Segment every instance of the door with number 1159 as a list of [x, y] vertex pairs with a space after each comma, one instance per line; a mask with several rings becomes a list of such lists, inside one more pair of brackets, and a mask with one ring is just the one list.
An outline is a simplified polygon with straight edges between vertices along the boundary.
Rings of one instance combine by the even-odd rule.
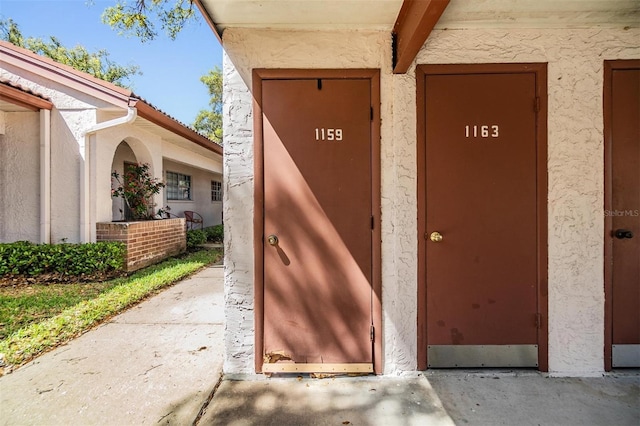
[[262, 129], [264, 166], [264, 240], [263, 244], [264, 312], [263, 372], [323, 372], [344, 371], [373, 372], [372, 332], [372, 207], [371, 81], [367, 79], [326, 79], [262, 79], [261, 86]]

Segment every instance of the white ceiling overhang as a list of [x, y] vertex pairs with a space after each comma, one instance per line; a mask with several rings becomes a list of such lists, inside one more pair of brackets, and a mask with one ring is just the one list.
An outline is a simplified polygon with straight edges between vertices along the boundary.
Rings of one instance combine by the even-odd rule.
[[[204, 15], [220, 39], [226, 28], [248, 28], [332, 31], [330, 30], [368, 30], [391, 31], [398, 33], [404, 21], [415, 21], [405, 36], [411, 38], [413, 45], [426, 32], [420, 46], [432, 30], [423, 27], [435, 24], [435, 28], [461, 29], [470, 28], [640, 28], [640, 0], [332, 0], [195, 0]], [[418, 19], [415, 14], [425, 14]]]
[[284, 29], [326, 30], [338, 29], [383, 30], [391, 30], [404, 0], [200, 0], [203, 6], [219, 30], [223, 31], [227, 28], [261, 28]]

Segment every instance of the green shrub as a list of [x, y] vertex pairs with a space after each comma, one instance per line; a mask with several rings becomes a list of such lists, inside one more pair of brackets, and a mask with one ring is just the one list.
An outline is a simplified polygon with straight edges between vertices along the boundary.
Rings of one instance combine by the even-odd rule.
[[186, 235], [186, 239], [187, 249], [191, 249], [203, 244], [207, 242], [207, 233], [203, 230], [188, 230]]
[[63, 279], [67, 277], [82, 277], [91, 278], [115, 275], [123, 271], [126, 247], [122, 242], [104, 242], [84, 244], [36, 244], [25, 241], [0, 244], [0, 276], [20, 275], [27, 276], [35, 276], [43, 274], [53, 274]]
[[217, 225], [205, 228], [205, 231], [207, 235], [207, 241], [215, 243], [223, 243], [224, 239], [224, 228], [222, 224]]

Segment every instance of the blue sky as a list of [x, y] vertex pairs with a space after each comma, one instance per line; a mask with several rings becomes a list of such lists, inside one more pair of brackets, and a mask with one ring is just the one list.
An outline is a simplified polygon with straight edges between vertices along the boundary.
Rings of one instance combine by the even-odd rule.
[[11, 18], [18, 24], [24, 36], [47, 38], [52, 35], [56, 37], [68, 48], [81, 44], [90, 51], [105, 49], [110, 53], [110, 59], [122, 65], [136, 64], [142, 73], [130, 79], [133, 91], [163, 111], [184, 123], [191, 125], [199, 110], [208, 108], [209, 98], [206, 87], [198, 79], [216, 65], [222, 66], [222, 49], [213, 32], [198, 12], [199, 21], [190, 23], [173, 41], [163, 34], [153, 41], [142, 43], [136, 38], [126, 38], [102, 23], [100, 17], [105, 8], [116, 4], [116, 0], [93, 0], [91, 5], [85, 0], [0, 0], [0, 19]]

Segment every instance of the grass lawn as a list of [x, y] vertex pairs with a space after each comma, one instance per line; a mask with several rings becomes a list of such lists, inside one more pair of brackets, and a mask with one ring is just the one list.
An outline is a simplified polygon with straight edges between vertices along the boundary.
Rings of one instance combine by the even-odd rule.
[[23, 328], [33, 323], [55, 316], [67, 308], [74, 306], [82, 301], [94, 298], [119, 284], [117, 280], [105, 281], [107, 282], [89, 283], [71, 283], [23, 285], [13, 287], [0, 287], [0, 340], [6, 339], [10, 335]]
[[0, 287], [0, 354], [4, 355], [5, 363], [11, 365], [20, 365], [38, 355], [69, 340], [163, 288], [195, 272], [206, 265], [219, 261], [222, 255], [221, 249], [211, 249], [198, 251], [145, 268], [129, 276], [108, 281], [92, 283], [38, 284]]

